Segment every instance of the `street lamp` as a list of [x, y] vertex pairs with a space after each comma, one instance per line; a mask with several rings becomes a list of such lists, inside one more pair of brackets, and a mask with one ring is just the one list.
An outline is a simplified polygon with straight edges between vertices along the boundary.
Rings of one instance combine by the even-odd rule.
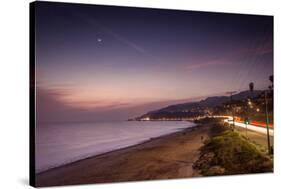
[[231, 110], [232, 114], [233, 128], [232, 128], [234, 132], [235, 122], [233, 108], [232, 99], [232, 95], [236, 93], [236, 91], [230, 91], [225, 94], [227, 94], [231, 95], [230, 96]]
[[252, 102], [250, 100], [249, 98], [248, 105], [252, 105]]
[[265, 110], [266, 122], [267, 136], [268, 149], [268, 153], [271, 154], [270, 140], [269, 131], [269, 124], [268, 111], [267, 96], [267, 92], [265, 89], [264, 93], [265, 103]]
[[249, 123], [250, 125], [249, 119], [247, 117], [245, 120], [245, 125], [246, 137], [248, 140], [247, 127]]

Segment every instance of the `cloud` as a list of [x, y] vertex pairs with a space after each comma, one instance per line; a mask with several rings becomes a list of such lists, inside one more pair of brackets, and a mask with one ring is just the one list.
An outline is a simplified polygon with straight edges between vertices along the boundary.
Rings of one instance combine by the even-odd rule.
[[39, 126], [43, 123], [72, 122], [80, 122], [103, 121], [120, 120], [124, 120], [146, 112], [148, 110], [152, 107], [145, 108], [147, 105], [144, 106], [128, 107], [129, 103], [116, 102], [112, 103], [108, 103], [106, 106], [102, 105], [102, 108], [96, 106], [104, 103], [101, 101], [95, 101], [89, 102], [85, 101], [81, 102], [76, 102], [81, 104], [86, 103], [84, 104], [92, 103], [91, 106], [80, 106], [67, 103], [63, 100], [62, 95], [68, 94], [68, 92], [63, 90], [53, 89], [47, 89], [37, 88], [36, 93], [36, 121]]
[[233, 63], [229, 62], [226, 62], [225, 60], [225, 62], [221, 60], [216, 60], [218, 61], [212, 61], [200, 63], [193, 64], [185, 66], [185, 68], [189, 70], [200, 69], [207, 67], [213, 66], [224, 65], [229, 65]]
[[196, 99], [169, 100], [143, 103], [143, 104], [132, 105], [128, 103], [119, 103], [108, 105], [106, 109], [94, 108], [83, 108], [76, 106], [71, 106], [63, 101], [61, 98], [61, 94], [67, 94], [67, 92], [62, 90], [57, 90], [38, 88], [37, 86], [36, 95], [36, 118], [37, 126], [45, 125], [45, 123], [57, 123], [80, 122], [86, 122], [109, 121], [125, 120], [139, 116], [149, 111], [154, 110], [173, 104], [177, 103], [181, 103], [191, 101]]
[[256, 57], [265, 55], [273, 52], [272, 45], [269, 45], [272, 43], [267, 43], [259, 47], [251, 48], [242, 48], [227, 52], [221, 55], [214, 58], [211, 58], [203, 60], [197, 60], [195, 63], [187, 65], [184, 66], [185, 69], [190, 70], [202, 69], [207, 67], [218, 66], [225, 66], [233, 64], [236, 61], [248, 59], [255, 59]]

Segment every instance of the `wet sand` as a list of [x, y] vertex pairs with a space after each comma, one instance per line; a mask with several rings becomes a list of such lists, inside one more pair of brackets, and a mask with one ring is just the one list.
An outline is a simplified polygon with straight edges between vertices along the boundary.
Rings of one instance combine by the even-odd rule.
[[210, 137], [214, 131], [213, 126], [209, 124], [210, 125], [200, 125], [193, 128], [189, 128], [178, 132], [152, 139], [146, 142], [133, 146], [110, 152], [78, 161], [40, 173], [36, 175], [36, 186], [44, 186], [67, 185], [79, 184], [100, 183], [149, 180], [169, 179], [195, 177], [201, 176], [192, 167], [193, 163], [197, 160], [200, 152], [199, 149], [203, 145], [202, 136], [204, 140]]

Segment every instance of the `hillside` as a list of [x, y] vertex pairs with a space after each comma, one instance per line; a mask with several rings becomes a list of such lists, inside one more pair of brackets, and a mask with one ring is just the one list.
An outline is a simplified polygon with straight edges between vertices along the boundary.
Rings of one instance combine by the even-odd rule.
[[[211, 114], [213, 109], [214, 108], [222, 105], [225, 103], [230, 101], [230, 97], [228, 96], [212, 96], [214, 97], [209, 97], [201, 101], [184, 103], [172, 105], [156, 110], [151, 111], [141, 116], [136, 118], [136, 120], [141, 120], [145, 118], [156, 119], [160, 119], [165, 118], [170, 119], [175, 118], [192, 117], [196, 117]], [[232, 96], [232, 98], [234, 101], [246, 99], [248, 97], [256, 97], [263, 91], [256, 90], [252, 92], [248, 91], [243, 91]]]

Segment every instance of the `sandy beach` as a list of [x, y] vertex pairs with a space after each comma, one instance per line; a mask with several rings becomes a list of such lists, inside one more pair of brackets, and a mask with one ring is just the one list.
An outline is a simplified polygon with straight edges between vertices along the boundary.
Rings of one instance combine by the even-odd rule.
[[133, 181], [167, 179], [180, 178], [197, 177], [201, 175], [198, 172], [192, 168], [193, 163], [197, 160], [200, 152], [199, 149], [203, 144], [202, 137], [204, 141], [211, 136], [215, 131], [214, 126], [210, 125], [200, 125], [196, 127], [183, 130], [178, 132], [152, 139], [146, 142], [133, 146], [85, 159], [40, 173], [36, 175], [36, 186], [72, 185], [77, 184], [102, 183], [114, 182]]

